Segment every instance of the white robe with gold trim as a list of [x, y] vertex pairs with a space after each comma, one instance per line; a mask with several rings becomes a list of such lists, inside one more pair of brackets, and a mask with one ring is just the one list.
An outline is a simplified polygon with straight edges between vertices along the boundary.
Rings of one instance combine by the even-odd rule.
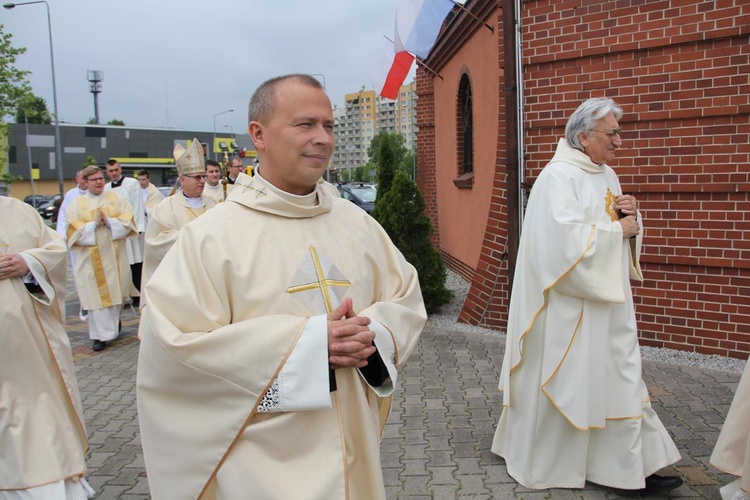
[[506, 349], [500, 380], [504, 406], [491, 451], [505, 458], [509, 475], [528, 488], [582, 488], [586, 480], [616, 488], [639, 489], [646, 485], [643, 478], [680, 459], [679, 452], [650, 405], [648, 392], [643, 382], [635, 316], [629, 278], [643, 280], [638, 262], [642, 238], [625, 240], [612, 203], [621, 190], [616, 174], [609, 166], [594, 164], [585, 154], [570, 147], [563, 138], [552, 161], [543, 170], [532, 189], [521, 238], [509, 312]]
[[[119, 305], [128, 300], [131, 283], [131, 276], [125, 247], [126, 239], [135, 238], [137, 234], [131, 206], [125, 199], [111, 191], [105, 191], [97, 196], [88, 193], [74, 200], [68, 210], [68, 245], [76, 255], [75, 279], [82, 308], [91, 311]], [[107, 225], [97, 226], [95, 221], [99, 210], [103, 210], [108, 220]]]
[[[142, 339], [137, 380], [138, 405], [144, 456], [153, 498], [245, 498], [374, 499], [385, 498], [379, 453], [380, 437], [400, 367], [414, 348], [426, 318], [416, 273], [374, 220], [348, 201], [333, 198], [318, 188], [311, 200], [278, 193], [259, 177], [240, 176], [228, 200], [183, 228], [178, 239], [145, 288], [148, 305], [143, 312], [140, 331]], [[377, 347], [390, 375], [383, 385], [373, 389], [355, 368], [335, 370], [337, 390], [329, 393], [326, 330], [326, 312], [336, 307], [344, 296], [352, 297], [356, 312], [371, 319]]]
[[142, 285], [146, 285], [161, 261], [177, 239], [180, 229], [204, 213], [209, 209], [215, 207], [217, 203], [214, 199], [204, 194], [201, 198], [202, 208], [191, 208], [182, 191], [164, 199], [156, 207], [151, 214], [145, 237], [146, 246], [144, 259]]
[[720, 434], [710, 459], [710, 463], [719, 470], [741, 477], [741, 478], [721, 490], [722, 498], [731, 498], [738, 487], [750, 492], [750, 361], [746, 366]]
[[[207, 181], [204, 187], [203, 195], [212, 198], [217, 204], [224, 201], [224, 191], [221, 179], [217, 186], [211, 186]], [[231, 185], [227, 185], [227, 193], [231, 192], [230, 191]]]
[[88, 444], [69, 341], [64, 326], [64, 305], [66, 285], [66, 247], [64, 238], [45, 225], [38, 213], [29, 205], [12, 198], [0, 197], [0, 243], [3, 253], [21, 253], [32, 274], [42, 289], [42, 293], [31, 295], [20, 278], [0, 280], [0, 313], [3, 325], [0, 329], [0, 490], [30, 488], [82, 477], [86, 470], [84, 459]]

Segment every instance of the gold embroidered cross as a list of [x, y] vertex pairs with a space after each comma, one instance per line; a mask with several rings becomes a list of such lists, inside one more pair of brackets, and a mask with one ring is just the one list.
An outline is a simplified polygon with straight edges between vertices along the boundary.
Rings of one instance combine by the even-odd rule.
[[[336, 291], [337, 288], [342, 289], [350, 287], [352, 283], [345, 279], [339, 270], [334, 266], [323, 262], [314, 246], [309, 246], [311, 260], [305, 260], [293, 279], [293, 283], [301, 281], [301, 283], [290, 285], [286, 291], [291, 294], [304, 294], [304, 292], [317, 292], [314, 297], [307, 297], [306, 300], [299, 299], [314, 310], [317, 309], [309, 302], [317, 302], [321, 297], [326, 313], [330, 313], [338, 304], [340, 298], [336, 296], [345, 290]], [[328, 277], [324, 269], [324, 264], [328, 268]], [[332, 277], [341, 274], [341, 278]]]

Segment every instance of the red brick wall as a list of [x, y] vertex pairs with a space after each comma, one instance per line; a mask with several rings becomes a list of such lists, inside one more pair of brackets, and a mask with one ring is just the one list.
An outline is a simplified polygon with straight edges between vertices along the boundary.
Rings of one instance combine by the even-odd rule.
[[416, 91], [418, 99], [417, 124], [419, 132], [417, 136], [417, 162], [416, 171], [417, 183], [426, 203], [426, 214], [430, 218], [433, 229], [432, 242], [436, 248], [440, 249], [440, 239], [439, 220], [437, 210], [436, 174], [434, 98], [434, 93], [432, 75], [418, 67], [416, 83]]
[[528, 176], [534, 178], [548, 161], [570, 113], [582, 100], [601, 95], [615, 99], [623, 108], [624, 145], [614, 166], [625, 191], [639, 198], [645, 228], [642, 264], [646, 281], [635, 285], [636, 309], [643, 344], [740, 357], [750, 352], [750, 131], [750, 3], [746, 0], [680, 1], [648, 1], [644, 0], [588, 1], [535, 0], [523, 2], [525, 128]]

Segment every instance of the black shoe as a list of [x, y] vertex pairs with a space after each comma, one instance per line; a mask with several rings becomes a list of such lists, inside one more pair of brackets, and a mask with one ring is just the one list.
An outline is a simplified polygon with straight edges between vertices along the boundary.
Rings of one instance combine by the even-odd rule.
[[665, 492], [680, 487], [683, 483], [682, 477], [674, 476], [660, 476], [656, 474], [652, 474], [645, 479], [646, 485], [645, 490], [650, 493], [653, 492]]
[[666, 492], [679, 487], [683, 484], [683, 480], [679, 477], [675, 476], [661, 476], [653, 474], [645, 479], [646, 487], [641, 489], [624, 489], [612, 488], [615, 494], [622, 497], [633, 497], [644, 496], [648, 493]]
[[121, 320], [118, 320], [118, 334], [122, 332], [122, 324]]
[[104, 350], [106, 346], [106, 341], [94, 340], [92, 350], [96, 352], [98, 352]]
[[617, 495], [621, 497], [629, 497], [627, 498], [644, 496], [646, 492], [646, 488], [640, 489], [626, 489], [612, 488], [613, 492]]

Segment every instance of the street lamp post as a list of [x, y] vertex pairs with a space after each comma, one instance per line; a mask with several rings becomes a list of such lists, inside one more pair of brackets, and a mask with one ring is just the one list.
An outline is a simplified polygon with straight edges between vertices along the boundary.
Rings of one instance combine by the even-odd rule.
[[53, 45], [50, 10], [48, 3], [44, 0], [37, 0], [33, 1], [18, 3], [7, 3], [2, 6], [9, 10], [17, 6], [37, 4], [43, 3], [47, 10], [50, 51], [53, 96], [55, 124], [54, 122], [55, 140], [55, 162], [58, 173], [58, 178], [60, 195], [64, 196], [63, 168], [62, 157], [61, 139], [60, 134], [58, 106], [56, 89], [55, 66], [54, 62]]
[[235, 138], [233, 130], [233, 126], [229, 124], [225, 124], [221, 126], [223, 127], [221, 128], [228, 128], [230, 129], [230, 133], [234, 142]]
[[211, 150], [213, 154], [214, 158], [214, 160], [217, 160], [217, 156], [215, 152], [214, 152], [216, 141], [216, 117], [217, 117], [223, 114], [234, 112], [234, 110], [233, 109], [229, 109], [215, 114], [213, 117], [213, 144]]

